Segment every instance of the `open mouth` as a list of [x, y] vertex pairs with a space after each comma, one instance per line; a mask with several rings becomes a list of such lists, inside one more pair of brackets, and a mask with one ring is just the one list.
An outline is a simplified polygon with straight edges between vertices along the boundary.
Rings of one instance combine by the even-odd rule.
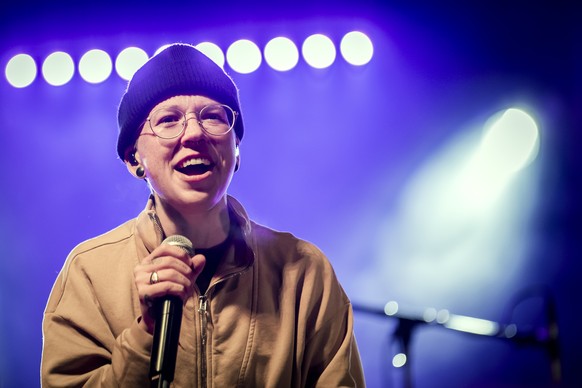
[[209, 160], [205, 158], [191, 158], [193, 159], [188, 159], [176, 167], [178, 171], [186, 175], [191, 176], [201, 175], [209, 171], [214, 167], [213, 163]]

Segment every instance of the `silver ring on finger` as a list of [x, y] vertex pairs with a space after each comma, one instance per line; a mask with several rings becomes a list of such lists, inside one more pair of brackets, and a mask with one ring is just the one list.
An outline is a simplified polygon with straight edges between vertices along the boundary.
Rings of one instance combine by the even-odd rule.
[[159, 277], [157, 272], [155, 271], [153, 271], [150, 276], [149, 282], [153, 285], [159, 282]]

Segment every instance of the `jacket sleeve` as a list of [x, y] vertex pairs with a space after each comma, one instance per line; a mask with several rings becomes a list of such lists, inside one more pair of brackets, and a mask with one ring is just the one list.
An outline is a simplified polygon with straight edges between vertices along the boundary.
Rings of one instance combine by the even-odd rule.
[[347, 303], [342, 311], [324, 323], [316, 333], [307, 341], [304, 362], [310, 368], [307, 374], [306, 386], [325, 387], [365, 387], [365, 381], [358, 348], [353, 331], [353, 314], [351, 304]]
[[312, 387], [365, 387], [365, 380], [353, 328], [353, 310], [350, 302], [339, 282], [327, 258], [316, 247], [311, 247], [310, 257], [315, 257], [318, 264], [308, 269], [307, 281], [303, 290], [302, 303], [310, 306], [304, 316], [307, 329], [303, 359], [302, 375], [306, 377], [302, 385]]
[[151, 343], [151, 335], [141, 329], [131, 308], [124, 320], [128, 327], [116, 330], [111, 327], [99, 299], [99, 293], [94, 288], [91, 280], [82, 266], [71, 260], [60, 273], [50, 295], [43, 319], [43, 345], [41, 365], [41, 379], [43, 387], [77, 387], [81, 386], [96, 387], [128, 387], [147, 386]]

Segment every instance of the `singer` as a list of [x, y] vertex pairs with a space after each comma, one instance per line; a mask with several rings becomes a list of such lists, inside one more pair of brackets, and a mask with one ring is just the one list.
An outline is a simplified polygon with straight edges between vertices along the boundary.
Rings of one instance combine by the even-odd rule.
[[[51, 292], [44, 315], [41, 378], [43, 387], [146, 387], [155, 385], [157, 377], [152, 371], [153, 349], [172, 338], [156, 337], [156, 324], [164, 318], [160, 304], [170, 306], [168, 325], [178, 322], [177, 354], [162, 355], [174, 360], [166, 385], [183, 387], [364, 387], [365, 382], [353, 330], [353, 307], [338, 281], [328, 260], [316, 246], [290, 234], [273, 230], [250, 220], [242, 205], [226, 193], [230, 183], [241, 162], [240, 144], [245, 131], [237, 87], [225, 71], [189, 44], [174, 44], [153, 57], [137, 71], [128, 84], [118, 109], [119, 130], [117, 152], [131, 175], [147, 184], [151, 193], [145, 208], [137, 217], [104, 234], [79, 244], [68, 256]], [[187, 242], [182, 244], [168, 243], [171, 235]]]

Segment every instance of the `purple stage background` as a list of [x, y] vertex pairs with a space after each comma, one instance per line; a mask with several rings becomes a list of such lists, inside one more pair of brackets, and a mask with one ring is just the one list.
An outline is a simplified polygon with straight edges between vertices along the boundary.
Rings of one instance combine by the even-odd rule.
[[[354, 305], [382, 310], [391, 299], [416, 312], [428, 307], [504, 323], [516, 322], [528, 333], [548, 328], [548, 302], [555, 300], [563, 386], [574, 386], [582, 381], [581, 288], [580, 156], [581, 56], [581, 15], [575, 6], [489, 2], [479, 5], [413, 1], [327, 1], [264, 4], [226, 1], [206, 5], [195, 2], [5, 2], [0, 7], [0, 60], [3, 70], [10, 57], [24, 51], [39, 61], [55, 50], [67, 51], [75, 58], [96, 47], [114, 54], [132, 44], [149, 52], [175, 40], [194, 44], [209, 39], [223, 48], [244, 37], [262, 46], [280, 34], [299, 42], [314, 33], [326, 33], [336, 43], [349, 31], [362, 30], [373, 40], [375, 55], [369, 64], [356, 68], [339, 57], [328, 69], [314, 70], [301, 60], [291, 72], [276, 72], [263, 63], [256, 72], [242, 75], [228, 69], [240, 88], [246, 131], [241, 147], [242, 164], [229, 192], [239, 199], [255, 220], [314, 242], [327, 254]], [[12, 88], [4, 78], [0, 82], [0, 183], [0, 314], [0, 387], [39, 387], [42, 314], [50, 289], [69, 251], [79, 242], [106, 231], [137, 214], [144, 206], [148, 193], [144, 184], [132, 178], [116, 156], [116, 107], [126, 83], [114, 74], [102, 84], [89, 85], [76, 74], [70, 83], [56, 88], [39, 79], [24, 89]], [[550, 360], [556, 358], [547, 346], [461, 333], [434, 325], [415, 326], [409, 351], [413, 384], [420, 387], [511, 387], [551, 385]], [[496, 201], [480, 203], [484, 190], [479, 176], [452, 194], [449, 190], [488, 118], [510, 106], [526, 109], [538, 123], [541, 144], [536, 159], [512, 178]], [[403, 371], [392, 366], [396, 319], [356, 311], [355, 327], [369, 387], [403, 387]]]

